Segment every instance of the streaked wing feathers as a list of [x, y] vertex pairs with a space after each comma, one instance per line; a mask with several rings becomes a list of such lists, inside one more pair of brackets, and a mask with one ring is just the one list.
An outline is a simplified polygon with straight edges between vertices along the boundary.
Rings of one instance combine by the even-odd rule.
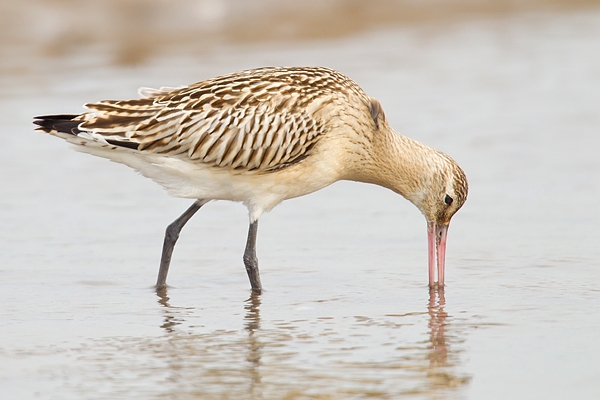
[[250, 171], [271, 171], [280, 169], [306, 158], [313, 146], [326, 131], [319, 113], [338, 97], [348, 95], [358, 96], [368, 105], [369, 99], [355, 83], [337, 72], [326, 68], [265, 68], [226, 75], [181, 88], [141, 89], [139, 93], [148, 97], [125, 101], [106, 101], [86, 105], [91, 111], [81, 116], [83, 121], [79, 128], [100, 136], [108, 142], [129, 144], [124, 147], [176, 157], [185, 157], [194, 161], [220, 167]]

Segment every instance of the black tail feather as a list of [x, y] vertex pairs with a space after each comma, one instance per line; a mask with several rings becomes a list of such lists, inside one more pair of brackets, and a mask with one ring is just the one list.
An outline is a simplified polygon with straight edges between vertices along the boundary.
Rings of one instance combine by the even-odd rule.
[[[34, 117], [33, 123], [39, 126], [37, 129], [47, 133], [60, 132], [70, 134], [76, 136], [83, 131], [78, 128], [81, 121], [75, 119], [80, 115], [74, 114], [64, 114], [60, 115], [47, 115]], [[107, 143], [117, 146], [137, 150], [139, 147], [139, 143], [119, 140], [105, 139]]]
[[34, 117], [33, 123], [40, 126], [39, 130], [49, 133], [53, 131], [61, 132], [76, 135], [82, 131], [77, 126], [82, 122], [74, 120], [79, 115], [75, 114], [64, 114], [60, 115], [47, 115]]

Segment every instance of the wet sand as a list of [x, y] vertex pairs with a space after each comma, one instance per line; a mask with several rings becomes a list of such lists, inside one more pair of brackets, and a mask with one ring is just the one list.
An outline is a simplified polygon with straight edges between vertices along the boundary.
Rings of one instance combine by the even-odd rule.
[[[595, 307], [600, 297], [600, 236], [598, 232], [600, 92], [600, 9], [562, 12], [531, 12], [472, 18], [446, 23], [393, 24], [339, 38], [292, 42], [226, 43], [201, 54], [183, 45], [136, 63], [116, 63], [112, 50], [94, 45], [59, 57], [25, 53], [25, 59], [2, 60], [0, 104], [0, 276], [4, 298], [0, 312], [0, 383], [7, 398], [80, 399], [130, 398], [275, 399], [421, 398], [425, 399], [590, 398], [600, 397], [600, 346], [596, 339], [600, 316]], [[284, 203], [261, 219], [258, 252], [265, 294], [252, 296], [241, 259], [247, 230], [247, 215], [243, 205], [220, 202], [207, 204], [186, 227], [175, 250], [166, 293], [153, 292], [164, 229], [191, 201], [170, 198], [159, 186], [123, 166], [72, 151], [63, 141], [33, 131], [31, 117], [38, 114], [81, 111], [81, 104], [106, 98], [133, 98], [139, 86], [179, 86], [223, 73], [265, 65], [325, 65], [345, 72], [382, 103], [391, 125], [402, 133], [447, 152], [464, 167], [470, 182], [469, 200], [454, 219], [449, 232], [446, 292], [430, 292], [427, 287], [425, 220], [409, 202], [382, 188], [343, 181], [312, 195]]]

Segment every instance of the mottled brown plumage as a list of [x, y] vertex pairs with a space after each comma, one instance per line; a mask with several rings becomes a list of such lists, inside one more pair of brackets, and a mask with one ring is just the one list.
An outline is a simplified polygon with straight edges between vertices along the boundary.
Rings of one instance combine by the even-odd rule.
[[[283, 200], [311, 193], [339, 180], [352, 180], [377, 184], [397, 192], [415, 204], [427, 218], [430, 236], [430, 284], [433, 284], [431, 241], [437, 239], [439, 282], [443, 284], [443, 254], [445, 250], [445, 234], [451, 218], [466, 200], [468, 188], [464, 172], [448, 155], [396, 133], [388, 124], [381, 103], [367, 95], [355, 82], [338, 72], [323, 67], [268, 67], [228, 74], [181, 88], [141, 89], [142, 99], [99, 102], [85, 105], [89, 111], [79, 115], [50, 116], [38, 117], [36, 121], [41, 130], [63, 138], [76, 145], [79, 150], [129, 165], [164, 186], [172, 195], [199, 199], [175, 224], [178, 231], [200, 206], [211, 200], [242, 201], [249, 208], [251, 225], [249, 244], [256, 233], [256, 222], [264, 211], [268, 211]], [[244, 257], [254, 290], [260, 290], [256, 258], [250, 244]], [[170, 255], [163, 252], [161, 271], [165, 279]], [[160, 277], [157, 286], [165, 285]]]
[[266, 172], [284, 168], [304, 158], [328, 128], [322, 114], [343, 97], [351, 97], [361, 100], [365, 107], [371, 107], [375, 116], [380, 113], [379, 103], [371, 101], [354, 82], [337, 72], [320, 68], [262, 68], [223, 76], [205, 81], [183, 88], [164, 88], [156, 91], [142, 90], [146, 98], [126, 101], [103, 101], [85, 106], [91, 111], [76, 118], [82, 122], [79, 129], [101, 135], [104, 140], [137, 144], [137, 150], [172, 156], [186, 157], [194, 162], [246, 171]]

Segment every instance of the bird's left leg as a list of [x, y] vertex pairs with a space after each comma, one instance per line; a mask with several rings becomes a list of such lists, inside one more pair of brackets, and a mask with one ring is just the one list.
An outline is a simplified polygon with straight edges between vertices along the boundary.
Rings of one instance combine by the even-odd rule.
[[180, 232], [183, 227], [189, 220], [202, 206], [208, 202], [208, 200], [198, 199], [178, 218], [169, 225], [166, 230], [163, 247], [159, 271], [156, 285], [156, 289], [159, 290], [166, 286], [166, 280], [174, 247], [179, 237]]
[[253, 291], [257, 293], [262, 293], [262, 287], [259, 274], [258, 261], [256, 254], [256, 241], [258, 224], [258, 220], [257, 220], [250, 223], [246, 246], [243, 258], [246, 269], [251, 285]]

